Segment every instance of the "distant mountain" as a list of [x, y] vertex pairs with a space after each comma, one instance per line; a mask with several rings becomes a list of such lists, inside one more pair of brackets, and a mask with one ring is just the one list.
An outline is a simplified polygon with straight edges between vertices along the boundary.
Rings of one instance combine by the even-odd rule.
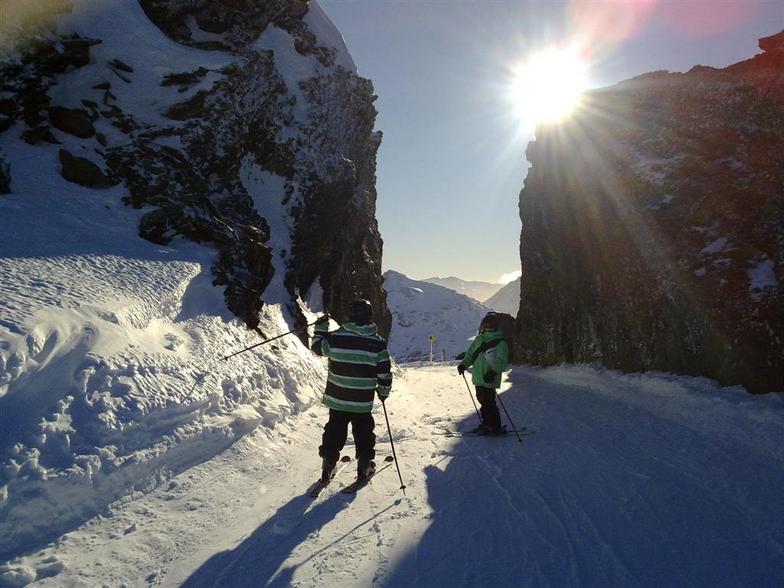
[[389, 341], [390, 352], [397, 361], [408, 361], [427, 357], [430, 349], [429, 336], [436, 335], [434, 349], [440, 357], [445, 350], [447, 358], [451, 359], [468, 347], [470, 338], [476, 334], [481, 319], [490, 309], [471, 298], [446, 287], [424, 281], [414, 280], [400, 273], [389, 270], [384, 275], [384, 286], [387, 292], [387, 303], [392, 313], [393, 321]]
[[518, 278], [504, 286], [495, 294], [484, 302], [484, 305], [495, 311], [507, 313], [515, 317], [519, 309], [520, 302], [521, 278]]
[[500, 290], [503, 285], [479, 281], [468, 281], [452, 276], [444, 278], [438, 277], [433, 277], [422, 280], [424, 282], [434, 284], [445, 287], [476, 300], [482, 302], [491, 297]]

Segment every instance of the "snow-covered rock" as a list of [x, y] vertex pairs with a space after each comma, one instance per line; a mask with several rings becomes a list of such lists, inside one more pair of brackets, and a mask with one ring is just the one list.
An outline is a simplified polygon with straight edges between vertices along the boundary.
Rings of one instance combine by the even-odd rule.
[[656, 369], [676, 373], [711, 376], [725, 384], [742, 384], [752, 391], [784, 390], [784, 75], [784, 32], [760, 41], [761, 55], [722, 69], [698, 66], [686, 73], [653, 72], [588, 94], [585, 108], [557, 127], [540, 126], [526, 153], [532, 164], [520, 198], [521, 219], [522, 301], [517, 323], [518, 359], [531, 363], [601, 362], [610, 367], [636, 371]]
[[394, 318], [389, 340], [390, 352], [398, 362], [428, 359], [430, 350], [429, 338], [433, 334], [436, 338], [433, 348], [436, 359], [442, 359], [445, 353], [447, 359], [452, 359], [459, 353], [466, 350], [472, 337], [476, 335], [480, 320], [490, 310], [470, 297], [458, 293], [451, 289], [423, 281], [414, 280], [400, 273], [390, 270], [384, 273], [388, 302]]
[[[215, 282], [223, 286], [228, 308], [251, 327], [256, 327], [258, 311], [264, 302], [288, 303], [301, 323], [304, 318], [295, 305], [298, 293], [305, 297], [314, 283], [323, 290], [326, 307], [339, 317], [350, 300], [359, 294], [372, 300], [382, 333], [390, 327], [380, 271], [381, 241], [375, 221], [375, 156], [382, 136], [373, 130], [376, 115], [372, 83], [360, 77], [339, 34], [315, 1], [282, 0], [260, 3], [246, 0], [230, 3], [169, 0], [111, 1], [77, 0], [61, 4], [71, 9], [51, 17], [51, 32], [17, 40], [12, 50], [0, 54], [0, 134], [0, 192], [16, 193], [16, 178], [25, 168], [9, 151], [10, 141], [18, 139], [39, 147], [66, 180], [95, 189], [123, 185], [123, 202], [145, 211], [138, 228], [142, 237], [164, 246], [177, 235], [211, 246], [219, 252], [210, 269]], [[351, 271], [351, 284], [346, 284], [344, 269]]]
[[424, 282], [439, 285], [450, 289], [481, 302], [483, 302], [490, 297], [499, 291], [501, 284], [480, 281], [464, 280], [457, 277], [451, 276], [446, 278], [438, 277], [433, 277], [422, 280]]
[[504, 286], [499, 291], [484, 302], [484, 305], [495, 311], [505, 313], [515, 317], [519, 309], [520, 301], [520, 296], [521, 278], [519, 277]]
[[[318, 402], [325, 367], [293, 336], [225, 361], [223, 355], [302, 325], [312, 315], [307, 308], [325, 308], [340, 316], [348, 300], [359, 294], [372, 300], [383, 331], [390, 325], [380, 269], [381, 243], [375, 219], [375, 156], [381, 135], [374, 132], [373, 86], [357, 74], [340, 36], [314, 1], [218, 2], [82, 0], [61, 3], [29, 2], [38, 27], [30, 38], [22, 28], [0, 42], [0, 309], [0, 559], [43, 543], [102, 511], [112, 500], [154, 487], [180, 470], [209, 459], [252, 430], [273, 431], [282, 421]], [[43, 16], [51, 5], [68, 10]]]

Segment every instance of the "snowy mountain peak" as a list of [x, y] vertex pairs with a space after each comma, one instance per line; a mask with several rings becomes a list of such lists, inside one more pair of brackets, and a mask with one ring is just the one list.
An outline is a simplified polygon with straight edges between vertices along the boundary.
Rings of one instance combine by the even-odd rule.
[[520, 298], [521, 278], [519, 277], [504, 286], [495, 294], [485, 301], [484, 305], [496, 311], [508, 314], [514, 317], [517, 315], [520, 303]]
[[480, 302], [482, 302], [496, 293], [503, 286], [500, 284], [478, 281], [464, 280], [455, 276], [443, 277], [433, 277], [422, 280], [424, 282], [435, 284], [445, 287], [472, 298]]
[[489, 309], [467, 296], [458, 293], [446, 287], [424, 281], [414, 280], [398, 272], [388, 270], [384, 275], [389, 307], [394, 318], [389, 340], [390, 353], [400, 362], [425, 359], [430, 355], [430, 336], [436, 337], [433, 347], [437, 359], [452, 359], [467, 348], [472, 337], [476, 334], [480, 321]]

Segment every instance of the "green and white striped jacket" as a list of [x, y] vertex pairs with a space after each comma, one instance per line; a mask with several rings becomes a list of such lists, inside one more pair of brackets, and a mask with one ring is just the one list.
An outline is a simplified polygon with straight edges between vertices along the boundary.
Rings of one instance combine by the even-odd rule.
[[360, 325], [348, 322], [335, 331], [329, 333], [327, 321], [316, 325], [311, 345], [312, 352], [329, 359], [328, 365], [329, 373], [323, 403], [331, 409], [347, 412], [360, 413], [371, 412], [376, 392], [381, 396], [386, 397], [390, 394], [392, 382], [391, 365], [386, 341], [377, 334], [376, 324]]

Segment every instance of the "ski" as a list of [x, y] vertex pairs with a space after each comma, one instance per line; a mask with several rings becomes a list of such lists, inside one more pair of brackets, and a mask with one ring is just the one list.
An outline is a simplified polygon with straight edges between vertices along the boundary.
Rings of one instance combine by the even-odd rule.
[[387, 465], [375, 470], [369, 477], [360, 479], [358, 477], [354, 482], [343, 488], [340, 492], [349, 494], [354, 493], [368, 484], [373, 477], [393, 464], [394, 460], [392, 456], [387, 456], [384, 461]]
[[535, 434], [536, 431], [530, 430], [524, 427], [522, 429], [514, 430], [507, 429], [505, 434], [499, 435], [484, 435], [476, 432], [468, 431], [460, 431], [446, 430], [440, 433], [448, 437], [491, 437], [489, 438], [499, 437], [514, 436], [514, 432], [522, 436], [531, 435]]
[[346, 468], [351, 461], [351, 457], [346, 455], [341, 458], [340, 461], [341, 465], [334, 473], [328, 482], [323, 482], [320, 478], [307, 494], [312, 498], [317, 498], [322, 491], [328, 486], [330, 482]]

